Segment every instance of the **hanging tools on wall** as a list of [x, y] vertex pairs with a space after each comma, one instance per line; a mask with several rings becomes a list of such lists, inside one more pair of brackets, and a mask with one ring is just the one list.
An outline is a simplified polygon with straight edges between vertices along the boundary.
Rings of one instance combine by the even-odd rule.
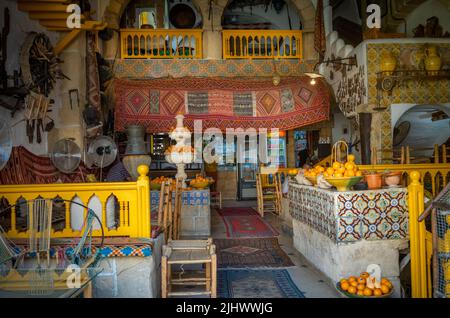
[[44, 119], [48, 118], [47, 113], [49, 110], [49, 105], [54, 101], [41, 94], [36, 93], [31, 91], [29, 95], [26, 96], [25, 101], [25, 114], [24, 114], [26, 121], [26, 132], [30, 143], [34, 143], [34, 132], [36, 128], [36, 140], [39, 145], [42, 141], [42, 134], [44, 131], [49, 132], [54, 126], [53, 119], [44, 126]]

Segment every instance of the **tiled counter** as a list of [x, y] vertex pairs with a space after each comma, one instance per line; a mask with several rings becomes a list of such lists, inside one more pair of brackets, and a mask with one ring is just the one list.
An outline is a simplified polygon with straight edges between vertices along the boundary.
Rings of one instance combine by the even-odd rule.
[[[182, 191], [182, 198], [181, 221], [181, 236], [199, 236], [201, 237], [210, 236], [211, 232], [210, 200], [210, 193], [209, 188], [205, 190], [200, 190]], [[153, 217], [157, 212], [159, 203], [160, 191], [151, 191], [150, 196], [151, 208]]]
[[374, 263], [378, 264], [382, 267], [383, 275], [390, 278], [395, 285], [399, 285], [399, 249], [407, 247], [408, 230], [407, 189], [403, 188], [361, 191], [340, 192], [301, 185], [291, 182], [289, 186], [289, 212], [292, 218], [295, 247], [312, 263], [336, 283], [343, 277], [358, 274], [366, 269], [367, 265]]

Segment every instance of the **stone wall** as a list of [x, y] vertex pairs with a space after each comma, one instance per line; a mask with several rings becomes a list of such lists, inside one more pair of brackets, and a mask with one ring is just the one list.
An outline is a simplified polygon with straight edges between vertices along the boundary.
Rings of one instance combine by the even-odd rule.
[[369, 264], [380, 264], [382, 271], [382, 277], [388, 278], [394, 284], [394, 297], [400, 297], [400, 283], [399, 250], [408, 246], [407, 241], [401, 240], [363, 241], [345, 244], [337, 244], [322, 234], [314, 230], [311, 227], [293, 219], [294, 246], [310, 263], [315, 265], [324, 274], [331, 279], [334, 284], [344, 277], [355, 276], [364, 271]]

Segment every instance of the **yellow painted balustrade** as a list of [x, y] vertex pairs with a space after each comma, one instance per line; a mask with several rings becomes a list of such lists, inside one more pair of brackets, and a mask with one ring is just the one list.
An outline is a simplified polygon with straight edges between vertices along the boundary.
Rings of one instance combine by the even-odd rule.
[[[142, 165], [137, 168], [139, 175], [137, 182], [90, 183], [50, 184], [0, 185], [0, 198], [6, 199], [11, 206], [23, 200], [30, 201], [40, 197], [47, 199], [59, 198], [80, 203], [92, 209], [101, 220], [105, 236], [151, 237], [150, 212], [150, 193], [148, 173], [149, 169], [147, 165]], [[52, 229], [51, 238], [60, 238], [81, 237], [83, 223], [87, 210], [75, 204], [65, 201], [64, 229], [58, 230]], [[17, 225], [18, 214], [18, 207], [12, 207], [11, 211], [10, 226], [5, 227], [7, 238], [28, 238], [29, 232], [27, 228], [19, 229]], [[102, 232], [97, 222], [94, 222], [93, 236], [101, 236]], [[116, 223], [116, 206], [118, 210], [118, 222]], [[111, 214], [113, 219], [108, 219]]]
[[254, 58], [263, 59], [271, 59], [275, 58], [282, 59], [302, 59], [302, 31], [296, 30], [243, 30], [222, 30], [223, 50], [223, 58], [226, 59], [250, 59]]
[[121, 59], [127, 58], [144, 59], [148, 58], [153, 59], [191, 58], [202, 59], [202, 29], [121, 29], [120, 33], [121, 41]]
[[408, 188], [409, 231], [411, 264], [411, 280], [412, 298], [424, 298], [431, 297], [431, 291], [429, 290], [431, 275], [429, 272], [431, 271], [429, 257], [427, 262], [427, 254], [429, 253], [430, 243], [427, 244], [427, 236], [430, 237], [425, 228], [425, 223], [417, 221], [419, 216], [424, 210], [424, 188], [420, 181], [422, 175], [417, 171], [413, 171], [409, 173], [410, 181]]
[[361, 171], [372, 171], [383, 172], [387, 170], [392, 171], [401, 171], [406, 177], [413, 171], [419, 171], [421, 178], [421, 182], [426, 184], [427, 182], [431, 184], [431, 192], [434, 197], [441, 191], [450, 180], [450, 163], [435, 163], [431, 164], [394, 164], [372, 165], [357, 165]]

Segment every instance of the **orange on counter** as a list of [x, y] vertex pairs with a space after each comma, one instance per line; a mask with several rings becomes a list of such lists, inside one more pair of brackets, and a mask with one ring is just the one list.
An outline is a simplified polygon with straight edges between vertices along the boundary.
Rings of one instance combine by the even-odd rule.
[[370, 275], [366, 272], [362, 272], [359, 277], [351, 276], [347, 278], [342, 278], [338, 284], [340, 288], [350, 294], [355, 295], [366, 297], [379, 297], [388, 294], [392, 292], [393, 286], [391, 282], [386, 278], [382, 278], [380, 282], [380, 288], [371, 288], [367, 286], [367, 281]]

